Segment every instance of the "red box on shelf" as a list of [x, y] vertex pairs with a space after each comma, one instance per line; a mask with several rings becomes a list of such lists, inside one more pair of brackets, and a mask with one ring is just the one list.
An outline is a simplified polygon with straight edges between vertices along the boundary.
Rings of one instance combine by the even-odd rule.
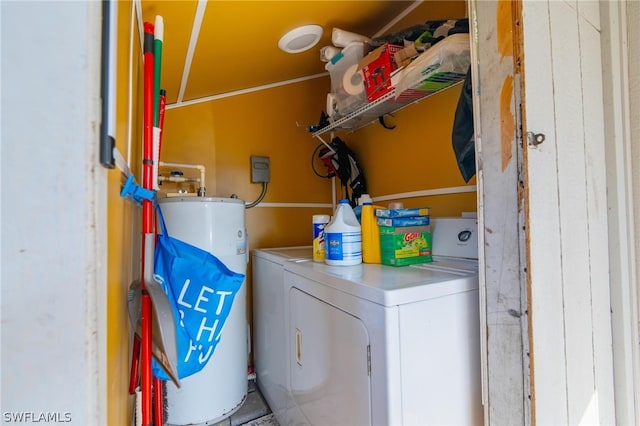
[[386, 43], [371, 52], [359, 62], [358, 69], [362, 70], [367, 97], [368, 101], [371, 102], [392, 90], [391, 73], [398, 68], [394, 59], [394, 54], [404, 48], [402, 46]]

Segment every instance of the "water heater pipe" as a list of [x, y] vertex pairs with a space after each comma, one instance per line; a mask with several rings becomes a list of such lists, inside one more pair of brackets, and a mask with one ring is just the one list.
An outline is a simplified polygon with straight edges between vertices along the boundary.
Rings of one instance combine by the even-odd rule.
[[158, 178], [160, 182], [164, 182], [166, 181], [170, 182], [183, 183], [200, 182], [200, 178], [188, 178], [181, 176], [159, 176]]
[[[200, 171], [200, 176], [199, 180], [200, 186], [198, 189], [198, 196], [205, 197], [205, 166], [200, 164], [195, 165], [183, 163], [177, 163], [159, 161], [159, 166], [174, 167], [196, 169]], [[182, 178], [183, 180], [177, 180], [175, 176], [167, 178], [168, 177], [162, 177], [161, 180], [165, 180], [175, 182], [190, 182], [197, 181], [197, 179], [187, 180], [189, 178]]]

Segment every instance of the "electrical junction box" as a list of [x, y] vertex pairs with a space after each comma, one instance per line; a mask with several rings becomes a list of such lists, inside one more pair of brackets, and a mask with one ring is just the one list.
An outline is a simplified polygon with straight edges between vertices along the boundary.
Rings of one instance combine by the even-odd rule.
[[254, 183], [261, 183], [259, 182], [268, 183], [270, 180], [270, 161], [269, 157], [263, 156], [251, 156], [251, 182]]

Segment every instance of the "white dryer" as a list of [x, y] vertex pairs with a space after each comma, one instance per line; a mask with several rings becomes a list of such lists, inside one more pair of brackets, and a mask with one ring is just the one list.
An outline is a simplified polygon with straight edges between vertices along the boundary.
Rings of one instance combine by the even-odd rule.
[[477, 223], [475, 219], [441, 218], [432, 220], [434, 262], [402, 267], [367, 264], [352, 266], [331, 266], [312, 261], [311, 247], [253, 250], [254, 355], [258, 386], [281, 425], [419, 425], [436, 424], [479, 425], [484, 422], [481, 402], [477, 246]]

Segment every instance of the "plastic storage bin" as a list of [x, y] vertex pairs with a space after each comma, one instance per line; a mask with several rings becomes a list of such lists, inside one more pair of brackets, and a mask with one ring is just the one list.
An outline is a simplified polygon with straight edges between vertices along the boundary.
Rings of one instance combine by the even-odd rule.
[[363, 58], [365, 51], [365, 44], [362, 42], [351, 42], [337, 55], [332, 58], [331, 61], [326, 64], [325, 69], [329, 72], [331, 80], [331, 93], [334, 105], [327, 108], [327, 113], [331, 119], [336, 119], [346, 115], [363, 105], [367, 102], [363, 73], [357, 70], [359, 62]]

